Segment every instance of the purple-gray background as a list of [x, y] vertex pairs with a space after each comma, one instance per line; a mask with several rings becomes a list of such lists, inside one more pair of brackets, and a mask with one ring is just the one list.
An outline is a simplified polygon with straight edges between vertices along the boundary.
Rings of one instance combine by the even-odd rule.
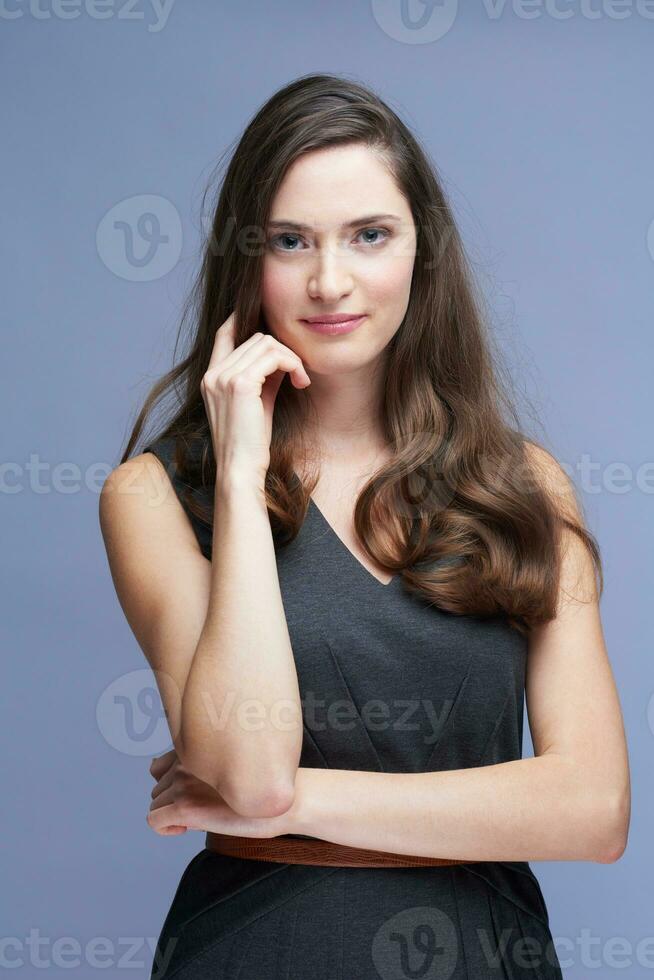
[[3, 686], [4, 785], [2, 967], [20, 962], [16, 978], [56, 975], [148, 978], [154, 943], [183, 868], [202, 845], [200, 833], [164, 840], [146, 825], [151, 785], [149, 760], [169, 747], [164, 721], [152, 714], [148, 668], [115, 598], [98, 526], [98, 495], [151, 381], [168, 369], [181, 306], [197, 264], [201, 193], [219, 155], [273, 90], [311, 70], [343, 73], [372, 85], [422, 138], [439, 168], [509, 362], [544, 423], [547, 443], [574, 476], [605, 559], [604, 629], [626, 719], [632, 767], [633, 813], [628, 851], [617, 864], [536, 862], [566, 978], [651, 977], [654, 965], [654, 925], [651, 913], [651, 759], [654, 736], [651, 623], [654, 466], [652, 462], [652, 283], [654, 268], [654, 143], [648, 99], [653, 86], [654, 3], [619, 0], [437, 3], [430, 9], [413, 0], [403, 24], [400, 0], [347, 3], [179, 0], [162, 9], [150, 1], [6, 0], [0, 7], [4, 339], [3, 518], [2, 633], [8, 680]]

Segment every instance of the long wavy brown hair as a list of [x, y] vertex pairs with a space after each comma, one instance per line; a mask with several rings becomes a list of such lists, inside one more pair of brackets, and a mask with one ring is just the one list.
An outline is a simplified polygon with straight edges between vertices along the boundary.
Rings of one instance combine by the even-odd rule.
[[[543, 447], [522, 433], [508, 375], [482, 313], [483, 302], [433, 163], [399, 116], [369, 88], [346, 77], [311, 73], [296, 79], [275, 93], [251, 119], [232, 155], [218, 189], [212, 225], [203, 245], [203, 258], [182, 317], [174, 354], [189, 321], [188, 354], [152, 387], [134, 425], [121, 461], [129, 459], [151, 411], [172, 390], [180, 403], [155, 438], [173, 439], [177, 478], [186, 489], [186, 506], [211, 528], [216, 470], [211, 435], [200, 388], [211, 355], [216, 330], [235, 310], [237, 346], [257, 331], [269, 332], [260, 306], [264, 248], [251, 238], [267, 224], [273, 199], [289, 166], [305, 152], [338, 145], [361, 144], [380, 154], [410, 205], [416, 229], [416, 252], [409, 301], [404, 319], [386, 349], [381, 421], [391, 456], [360, 491], [354, 514], [355, 530], [371, 559], [403, 576], [406, 588], [449, 613], [503, 617], [522, 634], [555, 617], [559, 587], [561, 533], [566, 528], [582, 539], [592, 557], [602, 593], [603, 577], [599, 548], [593, 535], [546, 490], [533, 464], [532, 449]], [[295, 389], [286, 373], [277, 394], [265, 491], [272, 531], [279, 546], [291, 540], [300, 529], [320, 470], [312, 470], [309, 481], [298, 478], [294, 460], [307, 458], [307, 421], [313, 417], [306, 389]]]

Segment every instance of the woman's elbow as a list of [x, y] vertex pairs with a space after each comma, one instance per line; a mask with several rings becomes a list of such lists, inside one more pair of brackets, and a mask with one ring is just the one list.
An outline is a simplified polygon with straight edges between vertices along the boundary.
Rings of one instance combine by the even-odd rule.
[[259, 772], [252, 771], [248, 776], [244, 776], [251, 768], [251, 762], [237, 759], [217, 766], [218, 752], [207, 752], [204, 745], [197, 746], [189, 745], [180, 734], [177, 740], [178, 756], [187, 771], [216, 790], [231, 809], [242, 816], [251, 817], [271, 817], [283, 814], [293, 805], [295, 794], [294, 784], [297, 764], [282, 767], [269, 763], [265, 765], [266, 778]]
[[225, 799], [234, 811], [242, 816], [254, 818], [275, 817], [283, 815], [292, 807], [295, 799], [295, 791], [292, 783], [278, 783], [261, 791], [249, 791], [240, 786], [232, 790], [226, 789], [225, 794]]
[[628, 791], [623, 793], [606, 808], [604, 818], [606, 830], [605, 835], [605, 845], [598, 859], [599, 863], [613, 864], [621, 858], [627, 847], [630, 818], [630, 795]]

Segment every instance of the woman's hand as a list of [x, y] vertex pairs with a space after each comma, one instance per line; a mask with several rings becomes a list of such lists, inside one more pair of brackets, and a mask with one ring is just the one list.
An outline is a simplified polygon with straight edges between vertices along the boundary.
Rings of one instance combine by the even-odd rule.
[[151, 762], [150, 772], [157, 782], [151, 793], [152, 801], [147, 817], [147, 822], [154, 831], [162, 835], [179, 835], [189, 829], [256, 838], [269, 838], [292, 832], [291, 821], [292, 808], [287, 813], [272, 817], [246, 817], [235, 812], [215, 789], [186, 770], [179, 761], [176, 751], [173, 749]]
[[235, 312], [216, 331], [211, 358], [200, 385], [213, 443], [217, 480], [222, 482], [238, 470], [239, 478], [251, 479], [258, 489], [263, 489], [269, 464], [273, 413], [276, 396], [284, 375], [288, 372], [295, 387], [304, 388], [311, 382], [299, 356], [271, 335], [257, 332], [235, 348]]

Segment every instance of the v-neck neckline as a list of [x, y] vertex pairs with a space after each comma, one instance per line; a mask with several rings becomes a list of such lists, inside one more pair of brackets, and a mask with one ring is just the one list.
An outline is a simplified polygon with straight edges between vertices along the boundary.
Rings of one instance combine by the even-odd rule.
[[309, 498], [309, 507], [312, 507], [319, 519], [324, 525], [344, 553], [348, 556], [352, 564], [357, 566], [366, 577], [382, 589], [388, 589], [393, 586], [400, 576], [396, 574], [387, 582], [383, 582], [364, 565], [349, 548], [337, 533], [320, 509], [311, 495]]

